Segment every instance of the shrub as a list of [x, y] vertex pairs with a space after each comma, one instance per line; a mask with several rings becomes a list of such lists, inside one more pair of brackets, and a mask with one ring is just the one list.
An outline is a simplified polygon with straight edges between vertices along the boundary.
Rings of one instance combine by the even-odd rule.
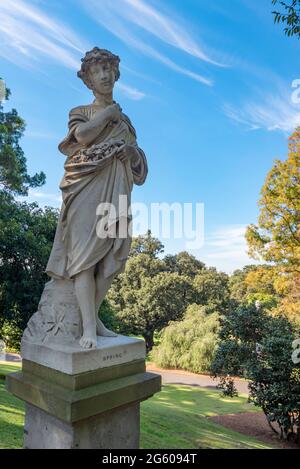
[[218, 341], [219, 321], [219, 313], [213, 313], [209, 314], [206, 307], [195, 305], [190, 305], [187, 310], [182, 321], [171, 322], [162, 332], [160, 344], [154, 348], [151, 354], [151, 359], [159, 366], [167, 368], [176, 368], [198, 373], [209, 371], [214, 355]]
[[300, 367], [295, 365], [292, 360], [292, 356], [293, 350], [292, 345], [293, 341], [297, 336], [300, 337], [300, 331], [296, 335], [291, 324], [284, 318], [272, 318], [268, 323], [263, 337], [256, 355], [256, 359], [252, 361], [249, 370], [249, 377], [251, 380], [249, 385], [250, 395], [250, 401], [262, 408], [273, 431], [277, 432], [272, 423], [278, 423], [280, 430], [280, 437], [300, 443]]
[[299, 365], [294, 364], [292, 358], [293, 349], [292, 345], [294, 340], [300, 337], [300, 329], [283, 317], [273, 317], [269, 315], [261, 308], [256, 308], [252, 305], [242, 307], [232, 312], [222, 321], [221, 338], [212, 367], [213, 374], [221, 379], [220, 387], [222, 387], [226, 395], [237, 395], [232, 376], [237, 375], [243, 375], [250, 380], [249, 389], [249, 400], [257, 406], [261, 407], [266, 416], [268, 422], [274, 432], [278, 433], [274, 423], [278, 423], [280, 437], [295, 441], [300, 442], [300, 370]]
[[0, 337], [5, 343], [8, 350], [14, 351], [18, 352], [20, 350], [20, 346], [21, 338], [23, 333], [22, 329], [18, 326], [17, 322], [13, 320], [9, 321], [8, 320], [4, 320], [2, 326], [0, 330]]

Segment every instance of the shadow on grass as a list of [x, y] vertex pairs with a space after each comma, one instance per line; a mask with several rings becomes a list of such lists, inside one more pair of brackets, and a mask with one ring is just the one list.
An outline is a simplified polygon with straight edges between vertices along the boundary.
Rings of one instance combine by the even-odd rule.
[[[206, 417], [225, 414], [235, 414], [241, 412], [258, 412], [255, 408], [247, 403], [246, 397], [240, 397], [232, 399], [223, 397], [219, 391], [178, 385], [166, 385], [161, 392], [141, 405], [141, 444], [143, 448], [163, 449], [208, 448], [261, 449], [270, 448], [271, 446], [256, 439], [233, 431], [211, 421]], [[23, 442], [24, 404], [6, 391], [4, 381], [0, 381], [0, 448], [21, 448]]]
[[247, 399], [243, 397], [231, 399], [223, 397], [220, 392], [199, 388], [193, 388], [186, 386], [169, 385], [163, 387], [162, 392], [142, 404], [142, 437], [141, 442], [143, 448], [166, 449], [211, 448], [242, 449], [262, 449], [271, 448], [271, 445], [262, 442], [252, 437], [243, 435], [210, 421], [207, 417], [216, 415], [258, 411], [254, 407], [247, 403]]

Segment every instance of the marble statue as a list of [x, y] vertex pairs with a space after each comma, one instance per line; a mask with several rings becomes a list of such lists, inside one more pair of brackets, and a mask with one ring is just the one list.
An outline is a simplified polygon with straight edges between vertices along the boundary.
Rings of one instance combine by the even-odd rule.
[[[115, 337], [115, 334], [107, 329], [98, 317], [99, 308], [115, 276], [123, 270], [128, 256], [131, 243], [130, 233], [125, 237], [119, 235], [118, 227], [124, 217], [130, 222], [130, 200], [133, 184], [142, 185], [147, 177], [147, 162], [144, 152], [138, 147], [134, 127], [119, 105], [113, 99], [113, 91], [115, 83], [120, 77], [119, 65], [120, 59], [109, 51], [96, 47], [85, 54], [78, 75], [93, 93], [95, 98], [92, 104], [78, 106], [70, 111], [67, 136], [59, 145], [60, 152], [66, 156], [65, 171], [60, 187], [62, 194], [63, 202], [52, 251], [45, 271], [52, 279], [46, 285], [40, 301], [38, 309], [29, 322], [22, 339], [28, 342], [72, 343], [77, 341], [83, 349], [97, 348], [97, 336]], [[98, 236], [97, 227], [104, 213], [98, 215], [98, 206], [106, 203], [114, 205], [114, 216], [107, 218], [106, 228], [107, 236]], [[126, 211], [120, 203], [120, 195], [126, 200]], [[110, 224], [115, 226], [115, 236], [111, 236]]]

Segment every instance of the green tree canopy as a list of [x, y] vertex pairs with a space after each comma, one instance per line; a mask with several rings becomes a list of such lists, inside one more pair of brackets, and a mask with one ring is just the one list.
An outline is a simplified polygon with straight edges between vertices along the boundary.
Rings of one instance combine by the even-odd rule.
[[172, 272], [176, 272], [180, 275], [184, 275], [190, 278], [193, 278], [205, 268], [205, 264], [197, 259], [192, 255], [185, 251], [179, 253], [175, 255], [169, 255], [165, 256], [164, 261], [166, 265], [168, 271]]
[[274, 18], [275, 23], [282, 23], [286, 25], [284, 31], [287, 36], [296, 36], [300, 37], [300, 0], [291, 0], [288, 2], [280, 0], [272, 0], [272, 5], [277, 5], [282, 8], [273, 12]]
[[253, 265], [249, 265], [241, 269], [235, 270], [229, 279], [229, 285], [230, 295], [231, 299], [238, 304], [247, 302], [248, 288], [246, 283], [246, 279], [249, 272], [256, 270], [257, 266]]
[[218, 336], [220, 325], [218, 312], [210, 313], [205, 306], [200, 306], [195, 304], [189, 306], [186, 311], [182, 320], [175, 322], [170, 322], [168, 326], [162, 331], [159, 345], [155, 347], [151, 353], [151, 359], [159, 366], [166, 368], [171, 368], [182, 369], [197, 373], [210, 371], [211, 365], [216, 349], [218, 341]]
[[145, 339], [148, 351], [153, 347], [154, 339], [154, 334], [167, 325], [169, 321], [181, 318], [187, 305], [193, 301], [194, 290], [190, 279], [183, 275], [179, 275], [176, 271], [170, 272], [165, 261], [157, 257], [163, 250], [163, 244], [148, 231], [146, 235], [133, 239], [131, 255], [126, 264], [125, 271], [115, 279], [108, 293], [107, 298], [114, 311], [124, 333], [131, 333], [142, 335]]
[[[15, 109], [8, 112], [4, 112], [3, 105], [0, 100], [0, 189], [8, 191], [20, 195], [27, 195], [29, 187], [38, 187], [45, 183], [45, 174], [42, 172], [31, 177], [27, 172], [26, 157], [25, 159], [24, 153], [19, 143], [25, 129], [25, 121], [20, 117]], [[9, 90], [6, 90], [6, 98], [8, 99], [10, 94]]]
[[278, 266], [288, 271], [296, 271], [300, 273], [300, 128], [298, 128], [290, 138], [288, 159], [284, 161], [277, 160], [268, 175], [261, 193], [260, 206], [260, 213], [258, 224], [249, 226], [247, 230], [246, 237], [249, 247], [249, 254], [257, 259], [262, 259], [268, 262], [273, 262]]
[[267, 314], [264, 309], [249, 305], [231, 311], [222, 321], [220, 340], [212, 366], [212, 373], [221, 379], [220, 383], [226, 394], [233, 396], [236, 392], [232, 377], [237, 376], [243, 376], [250, 379], [250, 400], [256, 405], [262, 408], [270, 425], [276, 431], [272, 425], [275, 421], [279, 426], [282, 437], [298, 440], [300, 433], [300, 404], [299, 400], [300, 390], [300, 369], [292, 362], [293, 342], [300, 334], [300, 330], [283, 317], [273, 317]]
[[15, 321], [22, 330], [25, 326], [30, 317], [36, 310], [44, 284], [48, 277], [44, 272], [54, 237], [58, 215], [58, 211], [51, 208], [42, 209], [36, 204], [21, 203], [14, 200], [11, 194], [0, 190], [0, 256], [1, 260], [0, 267], [0, 325], [5, 320]]
[[[125, 306], [117, 315], [118, 319], [125, 325], [131, 333], [135, 333], [143, 336], [146, 342], [147, 349], [151, 350], [154, 343], [154, 333], [159, 331], [167, 325], [169, 321], [181, 319], [187, 306], [192, 301], [191, 284], [187, 278], [179, 275], [176, 273], [162, 272], [152, 277], [144, 276], [141, 279], [141, 285], [139, 289], [122, 287], [121, 292]], [[108, 297], [111, 298], [111, 292]]]
[[145, 235], [141, 235], [133, 238], [131, 247], [130, 256], [135, 256], [139, 254], [146, 254], [151, 257], [155, 258], [164, 251], [164, 246], [159, 239], [155, 238], [149, 229]]
[[228, 275], [222, 272], [218, 272], [215, 268], [211, 268], [207, 269], [204, 269], [199, 273], [196, 276], [193, 282], [193, 286], [195, 291], [195, 302], [200, 305], [208, 305], [221, 313], [225, 313], [229, 306], [230, 297], [229, 284], [229, 279]]
[[[42, 172], [31, 177], [27, 171], [26, 158], [19, 142], [25, 129], [24, 120], [20, 117], [15, 109], [4, 113], [3, 103], [0, 102], [0, 260], [0, 333], [11, 346], [17, 347], [23, 330], [29, 318], [36, 310], [42, 289], [46, 279], [44, 271], [54, 237], [58, 214], [56, 210], [50, 208], [40, 209], [37, 204], [30, 204], [18, 202], [14, 199], [14, 195], [27, 195], [29, 188], [43, 185], [46, 176]], [[6, 99], [9, 99], [10, 91], [6, 89]]]
[[131, 251], [131, 255], [126, 264], [125, 271], [115, 279], [108, 293], [107, 298], [112, 308], [116, 311], [118, 320], [124, 333], [131, 333], [142, 335], [145, 339], [149, 351], [153, 346], [155, 334], [168, 325], [170, 321], [181, 320], [187, 306], [195, 302], [201, 305], [207, 305], [211, 312], [216, 311], [224, 312], [228, 309], [229, 299], [228, 276], [223, 273], [219, 273], [214, 269], [207, 269], [203, 263], [187, 252], [182, 252], [176, 255], [168, 255], [161, 259], [157, 257], [163, 250], [162, 244], [148, 231], [146, 235], [133, 240], [133, 247]]
[[117, 277], [115, 279], [108, 293], [107, 297], [113, 309], [117, 312], [119, 312], [134, 305], [137, 292], [141, 289], [143, 284], [150, 278], [152, 278], [165, 270], [165, 266], [164, 262], [147, 254], [142, 253], [129, 258], [126, 264], [125, 271]]

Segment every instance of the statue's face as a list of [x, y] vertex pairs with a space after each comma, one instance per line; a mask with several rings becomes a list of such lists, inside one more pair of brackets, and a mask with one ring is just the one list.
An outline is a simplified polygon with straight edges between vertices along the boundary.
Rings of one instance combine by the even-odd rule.
[[101, 94], [107, 94], [112, 92], [116, 79], [114, 70], [109, 62], [97, 62], [90, 65], [89, 70], [89, 78], [92, 86], [92, 90]]

